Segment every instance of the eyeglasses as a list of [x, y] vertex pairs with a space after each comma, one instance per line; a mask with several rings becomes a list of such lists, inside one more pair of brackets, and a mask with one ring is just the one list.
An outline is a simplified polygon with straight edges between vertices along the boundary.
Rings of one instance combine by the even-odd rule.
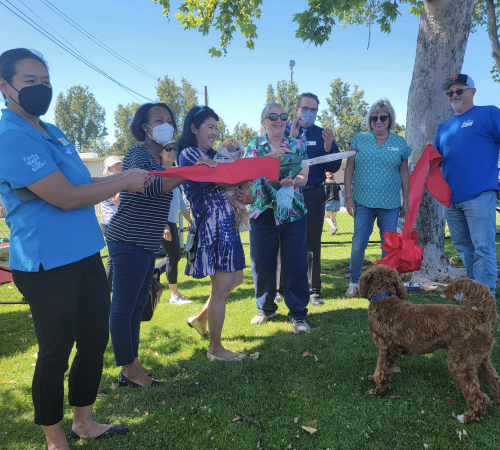
[[289, 116], [287, 113], [283, 113], [279, 114], [275, 113], [270, 113], [269, 115], [265, 117], [266, 119], [269, 118], [269, 120], [273, 121], [277, 121], [279, 117], [281, 120], [282, 121], [287, 121], [287, 120]]
[[380, 118], [380, 122], [384, 123], [385, 122], [389, 119], [389, 115], [383, 115], [381, 116], [370, 116], [370, 120], [372, 123], [376, 123]]
[[302, 106], [299, 108], [303, 111], [309, 111], [313, 112], [313, 113], [318, 111], [317, 108], [310, 108]]
[[169, 152], [174, 151], [174, 147], [169, 146], [164, 148], [166, 152]]
[[470, 90], [473, 88], [467, 88], [463, 89], [457, 89], [454, 91], [448, 91], [446, 92], [446, 96], [449, 98], [453, 97], [454, 93], [455, 94], [459, 96], [461, 96], [462, 95], [464, 91]]

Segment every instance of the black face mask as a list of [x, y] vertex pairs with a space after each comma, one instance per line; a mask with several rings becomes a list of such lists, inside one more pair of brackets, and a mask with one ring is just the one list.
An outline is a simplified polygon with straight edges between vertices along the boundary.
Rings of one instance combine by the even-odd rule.
[[9, 97], [29, 114], [35, 116], [41, 116], [46, 113], [50, 105], [52, 97], [52, 89], [42, 84], [35, 85], [22, 88], [20, 91], [9, 83], [18, 93], [18, 98], [19, 102], [17, 102], [11, 97]]

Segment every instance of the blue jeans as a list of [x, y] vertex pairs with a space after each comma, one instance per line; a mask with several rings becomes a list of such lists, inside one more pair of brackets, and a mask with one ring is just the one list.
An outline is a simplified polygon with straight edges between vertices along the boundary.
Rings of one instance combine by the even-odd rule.
[[[400, 209], [400, 207], [393, 209], [372, 208], [366, 207], [354, 201], [355, 210], [354, 221], [354, 230], [351, 253], [350, 266], [350, 282], [358, 284], [364, 260], [365, 251], [368, 244], [370, 235], [372, 234], [375, 218], [377, 219], [377, 224], [380, 233], [381, 243], [384, 243], [383, 235], [387, 231], [397, 231], [397, 227]], [[382, 251], [382, 258], [387, 253]]]
[[445, 212], [445, 217], [448, 224], [452, 242], [466, 268], [468, 277], [480, 283], [484, 283], [490, 288], [491, 292], [495, 293], [497, 275], [496, 248], [495, 244], [496, 224], [495, 209], [497, 197], [496, 191], [486, 191], [476, 198], [467, 201], [451, 203], [450, 207]]
[[276, 226], [273, 212], [270, 207], [257, 218], [250, 220], [250, 247], [251, 267], [255, 285], [255, 291], [257, 308], [260, 313], [269, 314], [274, 313], [278, 307], [274, 302], [276, 291], [277, 255], [281, 241], [281, 259], [284, 275], [284, 299], [289, 311], [288, 316], [293, 321], [305, 319], [307, 315], [307, 305], [309, 301], [308, 267], [307, 256], [307, 218], [305, 217], [290, 223], [286, 223]]
[[113, 265], [113, 290], [110, 317], [110, 329], [113, 349], [117, 367], [133, 363], [138, 354], [139, 339], [141, 316], [149, 297], [149, 292], [153, 274], [156, 254], [133, 244], [121, 241], [114, 242], [108, 241], [108, 249]]

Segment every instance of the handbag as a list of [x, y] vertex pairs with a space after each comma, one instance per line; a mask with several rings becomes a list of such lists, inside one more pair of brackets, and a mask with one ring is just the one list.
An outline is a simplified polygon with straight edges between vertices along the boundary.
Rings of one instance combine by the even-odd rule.
[[[194, 228], [194, 223], [193, 228], [191, 232], [187, 234], [186, 245], [186, 257], [187, 261], [190, 265], [194, 265], [196, 257], [196, 254], [198, 246], [198, 227]], [[200, 224], [205, 216], [209, 206], [215, 193], [214, 189], [202, 213], [200, 214], [198, 224]]]
[[152, 318], [155, 310], [160, 300], [162, 294], [165, 288], [158, 280], [155, 276], [153, 276], [151, 284], [149, 291], [149, 295], [147, 303], [142, 313], [141, 317], [141, 321], [150, 321]]

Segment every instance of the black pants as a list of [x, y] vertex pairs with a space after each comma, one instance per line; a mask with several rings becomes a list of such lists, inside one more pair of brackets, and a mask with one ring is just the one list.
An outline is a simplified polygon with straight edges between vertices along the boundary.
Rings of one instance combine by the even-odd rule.
[[160, 273], [166, 272], [167, 280], [169, 284], [177, 284], [178, 276], [178, 266], [181, 256], [180, 242], [178, 229], [176, 223], [167, 222], [171, 232], [172, 240], [169, 241], [162, 239], [161, 245], [167, 256], [156, 264], [155, 269], [159, 269]]
[[40, 425], [53, 425], [63, 420], [64, 375], [68, 368], [68, 360], [75, 341], [77, 350], [69, 375], [69, 402], [71, 406], [83, 407], [93, 404], [96, 398], [103, 368], [103, 355], [109, 339], [109, 322], [110, 296], [104, 269], [99, 252], [80, 261], [46, 271], [41, 267], [39, 272], [12, 271], [15, 284], [30, 305], [39, 350], [32, 385], [32, 394], [35, 412], [34, 421]]
[[[312, 295], [321, 297], [321, 241], [325, 211], [325, 203], [326, 197], [323, 185], [318, 186], [310, 189], [303, 189], [304, 200], [308, 211], [307, 216], [307, 247], [308, 269], [308, 278], [310, 293]], [[278, 292], [283, 295], [283, 276], [280, 259], [281, 251], [278, 251], [277, 287]]]
[[[108, 250], [108, 256], [107, 261], [105, 267], [106, 276], [107, 278], [110, 292], [112, 291], [113, 279], [113, 271], [112, 260], [110, 256]], [[106, 237], [108, 227], [109, 226], [101, 223], [100, 226], [102, 232], [104, 237]]]

